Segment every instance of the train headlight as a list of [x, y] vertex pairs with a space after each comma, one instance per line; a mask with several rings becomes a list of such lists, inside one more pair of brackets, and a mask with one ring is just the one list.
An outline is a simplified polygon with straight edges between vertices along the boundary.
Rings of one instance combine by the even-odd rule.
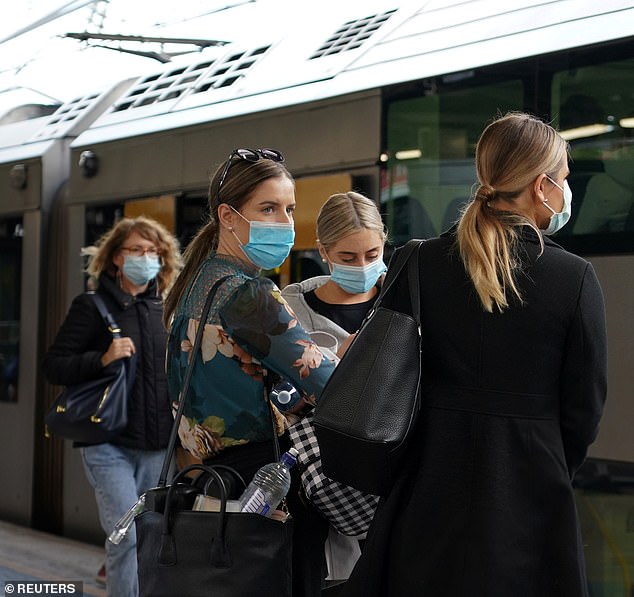
[[97, 174], [99, 167], [99, 158], [94, 152], [89, 150], [84, 150], [80, 155], [78, 164], [81, 172], [83, 176], [88, 178], [93, 177]]
[[10, 184], [13, 188], [21, 190], [27, 187], [27, 166], [24, 164], [16, 164], [10, 169], [9, 174]]

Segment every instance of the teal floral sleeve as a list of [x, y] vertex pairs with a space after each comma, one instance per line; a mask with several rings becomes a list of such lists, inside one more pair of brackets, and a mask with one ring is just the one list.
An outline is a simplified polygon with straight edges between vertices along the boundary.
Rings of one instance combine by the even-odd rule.
[[301, 326], [292, 310], [282, 296], [281, 292], [271, 280], [264, 278], [256, 278], [245, 283], [236, 290], [227, 303], [220, 311], [220, 317], [224, 327], [235, 342], [267, 368], [287, 379], [308, 395], [318, 399], [325, 384], [334, 369], [335, 364], [324, 356], [305, 330]]
[[[166, 363], [170, 395], [175, 409], [181, 397], [180, 393], [190, 359], [203, 305], [210, 288], [216, 280], [229, 274], [228, 282], [222, 284], [212, 307], [208, 321], [204, 322], [201, 349], [196, 356], [189, 390], [186, 397], [179, 432], [182, 445], [196, 457], [205, 460], [232, 446], [267, 440], [272, 438], [271, 411], [264, 389], [263, 370], [269, 370], [288, 379], [314, 403], [334, 369], [334, 363], [323, 355], [302, 327], [274, 283], [267, 279], [248, 275], [226, 258], [212, 257], [205, 264], [187, 296], [179, 307], [173, 321], [168, 342]], [[275, 410], [278, 432], [284, 431], [287, 419]]]

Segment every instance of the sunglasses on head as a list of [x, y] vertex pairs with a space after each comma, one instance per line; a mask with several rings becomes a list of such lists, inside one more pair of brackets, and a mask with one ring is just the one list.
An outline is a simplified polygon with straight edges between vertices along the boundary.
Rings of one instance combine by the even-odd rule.
[[266, 148], [259, 149], [239, 148], [233, 150], [226, 162], [218, 182], [216, 193], [218, 194], [225, 180], [231, 165], [235, 162], [234, 158], [236, 158], [250, 162], [256, 162], [262, 159], [268, 159], [275, 162], [284, 162], [284, 157], [281, 152], [274, 149]]

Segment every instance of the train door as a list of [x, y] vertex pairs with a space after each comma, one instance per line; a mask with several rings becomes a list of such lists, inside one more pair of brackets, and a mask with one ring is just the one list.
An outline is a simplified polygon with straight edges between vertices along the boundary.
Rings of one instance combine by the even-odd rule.
[[22, 264], [22, 249], [23, 227], [21, 216], [0, 220], [0, 402], [17, 402], [18, 393], [19, 349], [20, 317], [20, 284]]
[[35, 159], [0, 164], [1, 196], [0, 209], [0, 434], [7, 449], [6, 456], [0, 463], [0, 475], [5, 489], [0, 493], [0, 515], [3, 519], [29, 525], [32, 520], [33, 473], [34, 467], [34, 424], [37, 414], [37, 388], [39, 336], [41, 319], [40, 304], [38, 289], [41, 282], [41, 257], [42, 221], [40, 188], [41, 160]]

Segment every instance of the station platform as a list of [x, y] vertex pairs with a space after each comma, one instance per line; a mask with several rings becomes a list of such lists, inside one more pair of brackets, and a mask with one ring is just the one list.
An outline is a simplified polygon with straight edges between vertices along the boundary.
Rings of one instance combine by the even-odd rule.
[[[9, 582], [21, 581], [42, 582], [62, 582], [79, 581], [83, 582], [83, 597], [106, 597], [106, 590], [95, 581], [95, 576], [104, 559], [104, 551], [101, 547], [67, 538], [34, 530], [26, 527], [0, 521], [0, 597], [9, 595], [4, 586]], [[321, 592], [324, 597], [336, 597], [344, 586], [337, 582], [333, 582]]]
[[41, 532], [25, 527], [6, 522], [0, 521], [0, 595], [5, 595], [5, 584], [9, 581], [25, 581], [58, 582], [83, 581], [83, 597], [106, 597], [105, 588], [97, 584], [95, 576], [104, 558], [104, 549], [98, 546], [81, 542], [56, 535]]

